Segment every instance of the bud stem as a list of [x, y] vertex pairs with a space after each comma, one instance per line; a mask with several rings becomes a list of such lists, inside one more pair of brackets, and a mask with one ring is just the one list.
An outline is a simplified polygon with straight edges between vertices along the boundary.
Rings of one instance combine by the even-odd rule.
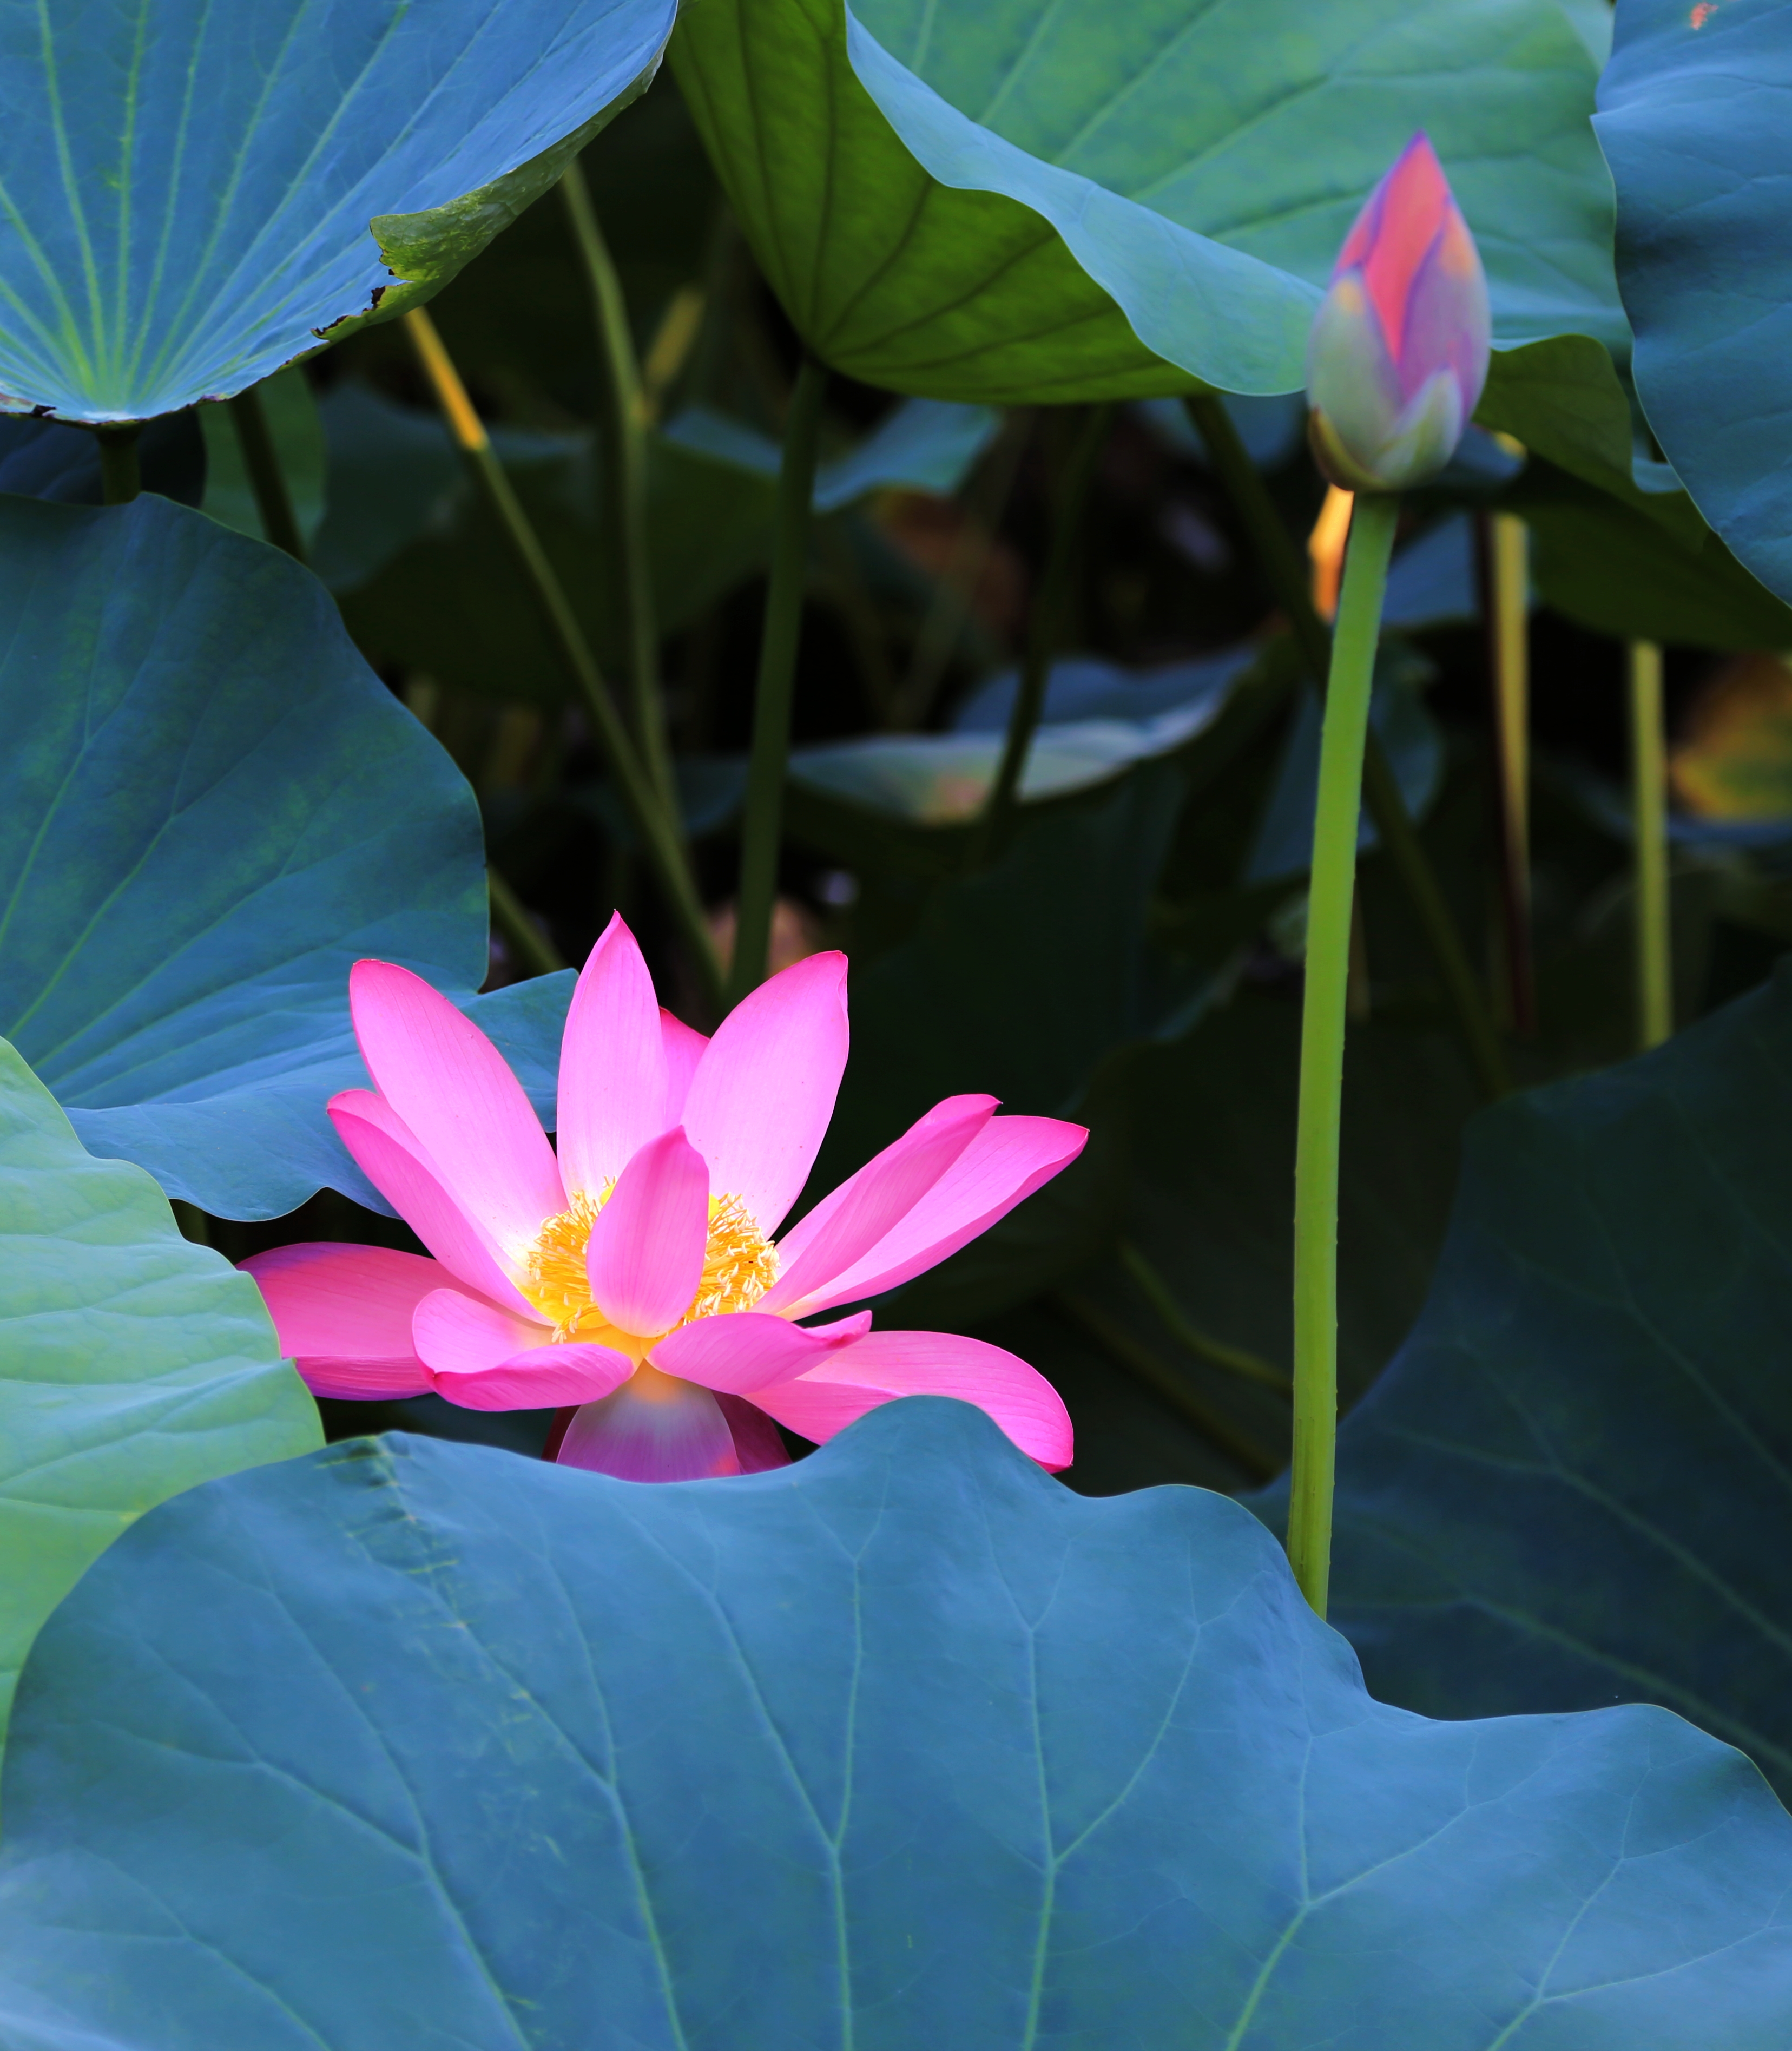
[[1376, 645], [1399, 505], [1394, 495], [1359, 494], [1349, 533], [1325, 698], [1311, 869], [1304, 983], [1295, 1172], [1293, 1458], [1287, 1549], [1297, 1581], [1316, 1612], [1325, 1615], [1329, 1584], [1337, 1428], [1337, 1252], [1341, 1092], [1350, 944], [1364, 759]]

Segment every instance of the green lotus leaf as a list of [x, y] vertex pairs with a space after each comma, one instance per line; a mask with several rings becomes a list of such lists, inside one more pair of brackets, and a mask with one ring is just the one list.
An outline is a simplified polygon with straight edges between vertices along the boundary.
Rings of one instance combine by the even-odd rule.
[[1792, 1386], [1785, 1371], [1786, 1332], [1792, 1326], [1792, 972], [1644, 1057], [1509, 1101], [1474, 1122], [1451, 1226], [1426, 1308], [1406, 1345], [1341, 1431], [1333, 1615], [1357, 1644], [1376, 1694], [1435, 1715], [1481, 1715], [1641, 1699], [1668, 1705], [1749, 1752], [1782, 1791], [1792, 1791], [1792, 1605], [1782, 1566], [1792, 1535]]
[[455, 765], [356, 652], [323, 587], [287, 557], [186, 509], [147, 495], [124, 507], [92, 510], [2, 497], [0, 500], [0, 1026], [64, 1105], [86, 1144], [146, 1166], [169, 1191], [224, 1217], [281, 1215], [326, 1183], [378, 1205], [324, 1115], [330, 1095], [365, 1082], [347, 1018], [347, 975], [359, 955], [400, 960], [463, 1000], [518, 1065], [540, 1109], [551, 1121], [559, 1031], [572, 979], [564, 975], [473, 998], [488, 966], [489, 916], [478, 807]]
[[1415, 128], [1430, 131], [1482, 245], [1502, 348], [1571, 331], [1622, 350], [1626, 335], [1611, 275], [1610, 193], [1589, 127], [1597, 61], [1556, 0], [1338, 0], [1319, 10], [1293, 0], [1136, 0], [1133, 6], [1007, 0], [955, 9], [913, 0], [687, 0], [670, 50], [681, 85], [761, 267], [811, 348], [833, 365], [873, 383], [925, 396], [1009, 403], [1165, 394], [1205, 384], [1245, 393], [1298, 389], [1311, 311], [1356, 211]]
[[319, 10], [302, 0], [260, 0], [219, 7], [205, 0], [147, 0], [126, 10], [96, 0], [0, 0], [5, 120], [0, 126], [0, 409], [92, 421], [146, 418], [242, 390], [299, 356], [432, 294], [553, 182], [574, 152], [651, 80], [673, 20], [673, 0], [386, 0]]
[[40, 1625], [96, 1557], [143, 1513], [180, 1490], [243, 1467], [310, 1451], [322, 1442], [316, 1408], [280, 1351], [257, 1290], [217, 1255], [182, 1238], [163, 1195], [141, 1168], [89, 1155], [49, 1094], [10, 1045], [0, 1041], [0, 1733], [25, 1651]]
[[1743, 1757], [1659, 1709], [1438, 1725], [1372, 1701], [1345, 1644], [1307, 1610], [1271, 1536], [1236, 1503], [1186, 1488], [1091, 1502], [1044, 1477], [967, 1406], [918, 1398], [873, 1413], [810, 1460], [763, 1476], [663, 1487], [619, 1483], [483, 1447], [388, 1436], [214, 1483], [158, 1510], [102, 1560], [41, 1635], [20, 1690], [5, 1786], [10, 1832], [0, 1864], [0, 2017], [18, 2051], [384, 2051], [397, 2044], [505, 2051], [1114, 2045], [1286, 2051], [1501, 2045], [1528, 2051], [1781, 2051], [1792, 2003], [1792, 1823]]
[[1779, 596], [1792, 603], [1792, 472], [1786, 430], [1792, 401], [1792, 259], [1782, 232], [1792, 81], [1783, 10], [1773, 0], [1722, 0], [1722, 5], [1686, 6], [1679, 0], [1629, 0], [1618, 17], [1612, 61], [1601, 81], [1597, 130], [1616, 184], [1620, 283], [1636, 333], [1635, 377], [1653, 430], [1701, 510], [1743, 564]]

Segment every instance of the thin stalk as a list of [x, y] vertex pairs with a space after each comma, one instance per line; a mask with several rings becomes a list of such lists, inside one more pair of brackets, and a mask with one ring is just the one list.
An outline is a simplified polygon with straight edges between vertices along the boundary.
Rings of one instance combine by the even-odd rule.
[[1638, 1045], [1642, 1052], [1658, 1045], [1672, 1034], [1671, 913], [1666, 830], [1666, 778], [1661, 650], [1657, 643], [1637, 640], [1629, 648], [1629, 702], [1632, 814], [1634, 845], [1635, 961]]
[[531, 976], [550, 975], [568, 966], [540, 931], [512, 889], [496, 869], [488, 865], [488, 889], [491, 923]]
[[1087, 1298], [1079, 1293], [1060, 1291], [1050, 1301], [1112, 1359], [1149, 1389], [1256, 1483], [1267, 1482], [1276, 1471], [1275, 1457], [1212, 1408], [1188, 1381]]
[[665, 805], [675, 809], [677, 800], [659, 686], [658, 641], [646, 524], [646, 413], [626, 302], [616, 269], [602, 233], [582, 167], [576, 157], [561, 175], [560, 186], [587, 282], [604, 365], [607, 407], [604, 474], [612, 532], [617, 538], [623, 570], [623, 607], [635, 739]]
[[229, 408], [266, 540], [303, 563], [306, 557], [303, 539], [258, 387], [252, 386], [229, 400]]
[[1298, 1107], [1295, 1180], [1294, 1432], [1288, 1550], [1296, 1580], [1318, 1615], [1325, 1615], [1328, 1595], [1337, 1424], [1337, 1252], [1340, 1125], [1350, 934], [1365, 742], [1382, 605], [1399, 508], [1392, 495], [1358, 495], [1346, 557], [1325, 708], [1310, 887]]
[[985, 866], [1000, 855], [1013, 829], [1026, 761], [1044, 705], [1052, 658], [1056, 649], [1068, 604], [1072, 565], [1091, 478], [1114, 409], [1110, 404], [1090, 408], [1074, 442], [1062, 477], [1044, 571], [1031, 607], [1025, 661], [995, 779], [969, 846], [969, 867]]
[[729, 1002], [737, 1002], [765, 979], [774, 912], [796, 662], [808, 556], [808, 541], [826, 368], [805, 354], [787, 410], [775, 506], [771, 558], [756, 682], [752, 732], [743, 816], [741, 865], [735, 944], [728, 982]]
[[1528, 529], [1521, 518], [1495, 513], [1486, 522], [1484, 558], [1489, 678], [1493, 700], [1501, 868], [1501, 898], [1509, 1010], [1513, 1030], [1527, 1037], [1536, 1032], [1535, 979], [1532, 945], [1528, 808]]
[[[1485, 1000], [1384, 752], [1372, 732], [1368, 739], [1362, 795], [1420, 927], [1482, 1093], [1490, 1100], [1509, 1092], [1510, 1079]], [[1191, 396], [1187, 409], [1243, 523], [1314, 680], [1322, 682], [1328, 673], [1330, 635], [1312, 604], [1307, 571], [1260, 477], [1217, 394]]]
[[477, 485], [505, 533], [560, 657], [586, 707], [629, 816], [662, 887], [709, 1003], [719, 1006], [722, 994], [720, 969], [702, 911], [677, 812], [665, 807], [637, 752], [560, 584], [498, 458], [461, 381], [427, 313], [415, 308], [402, 317], [419, 360]]
[[138, 445], [141, 424], [135, 422], [96, 429], [100, 459], [103, 502], [108, 506], [127, 502], [140, 494], [141, 485]]
[[1202, 1332], [1189, 1320], [1165, 1281], [1138, 1248], [1122, 1239], [1117, 1246], [1118, 1257], [1173, 1338], [1191, 1355], [1240, 1379], [1267, 1388], [1286, 1398], [1292, 1392], [1290, 1377], [1245, 1349], [1236, 1347]]
[[183, 1238], [190, 1243], [209, 1247], [211, 1242], [208, 1216], [203, 1210], [186, 1200], [174, 1198], [170, 1201], [177, 1225]]
[[964, 504], [962, 522], [916, 639], [907, 674], [897, 693], [892, 725], [899, 729], [918, 727], [927, 715], [971, 615], [978, 586], [992, 553], [1031, 427], [1031, 414], [1024, 411], [1009, 416]]

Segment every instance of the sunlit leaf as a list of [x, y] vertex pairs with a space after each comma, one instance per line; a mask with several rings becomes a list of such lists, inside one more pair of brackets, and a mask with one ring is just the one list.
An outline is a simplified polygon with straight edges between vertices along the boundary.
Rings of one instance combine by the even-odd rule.
[[1362, 199], [1418, 127], [1430, 131], [1482, 248], [1493, 289], [1496, 339], [1507, 346], [1567, 331], [1624, 345], [1610, 266], [1610, 194], [1587, 126], [1597, 63], [1555, 0], [1364, 0], [1213, 10], [1186, 0], [1063, 7], [1033, 0], [954, 9], [913, 0], [689, 0], [671, 50], [681, 84], [762, 268], [810, 346], [830, 362], [873, 383], [935, 397], [1014, 402], [1176, 393], [1199, 379], [1234, 392], [1275, 393], [1302, 385], [1306, 330], [1323, 282]]

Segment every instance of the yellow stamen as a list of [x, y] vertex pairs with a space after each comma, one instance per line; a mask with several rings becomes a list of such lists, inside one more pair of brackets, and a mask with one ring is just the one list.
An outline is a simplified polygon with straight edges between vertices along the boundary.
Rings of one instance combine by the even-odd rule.
[[[623, 1339], [592, 1301], [586, 1264], [586, 1248], [598, 1215], [614, 1189], [612, 1181], [595, 1197], [575, 1192], [568, 1210], [546, 1221], [529, 1251], [522, 1291], [553, 1329], [553, 1341], [592, 1340], [615, 1345]], [[672, 1329], [703, 1318], [748, 1309], [770, 1287], [778, 1272], [778, 1256], [736, 1196], [710, 1196], [709, 1225], [702, 1273], [693, 1303]]]

